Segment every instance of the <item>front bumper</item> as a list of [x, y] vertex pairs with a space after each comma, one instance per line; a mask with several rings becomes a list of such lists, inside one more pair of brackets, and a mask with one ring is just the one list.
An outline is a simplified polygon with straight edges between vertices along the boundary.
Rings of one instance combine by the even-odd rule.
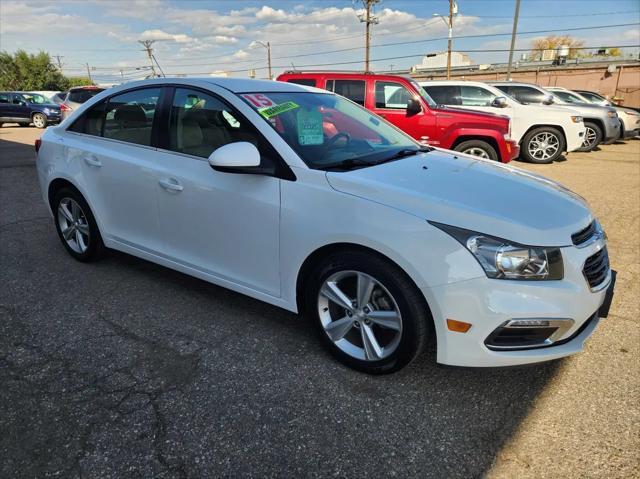
[[[610, 278], [596, 291], [592, 291], [583, 274], [584, 261], [604, 247], [604, 241], [600, 241], [583, 248], [565, 247], [561, 249], [565, 266], [564, 279], [559, 281], [519, 281], [495, 280], [483, 277], [430, 288], [424, 288], [423, 292], [431, 308], [437, 335], [437, 361], [441, 364], [470, 367], [493, 367], [518, 365], [552, 360], [580, 352], [586, 339], [593, 333], [599, 321], [598, 312], [605, 301]], [[571, 327], [564, 331], [557, 343], [549, 346], [515, 350], [492, 350], [484, 342], [500, 326], [513, 319], [534, 319], [573, 319]], [[473, 324], [467, 333], [461, 333], [447, 330], [446, 319], [453, 319]]]
[[571, 152], [576, 150], [582, 147], [584, 141], [586, 129], [583, 122], [578, 123], [572, 123], [566, 127], [566, 151]]
[[505, 140], [504, 142], [500, 142], [499, 146], [500, 150], [499, 152], [500, 156], [500, 161], [503, 163], [507, 163], [519, 157], [520, 153], [520, 147], [515, 140]]
[[605, 122], [605, 127], [603, 143], [610, 142], [619, 138], [620, 130], [620, 120], [617, 116], [616, 118], [608, 118]]

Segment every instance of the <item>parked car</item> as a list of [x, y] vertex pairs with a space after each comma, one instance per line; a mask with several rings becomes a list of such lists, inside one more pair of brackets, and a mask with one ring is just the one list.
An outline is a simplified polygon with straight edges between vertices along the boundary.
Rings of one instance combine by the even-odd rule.
[[50, 102], [43, 96], [35, 93], [21, 92], [6, 92], [0, 92], [0, 127], [5, 123], [17, 123], [21, 126], [27, 126], [32, 123], [38, 128], [45, 128], [48, 124], [57, 123], [61, 120], [60, 108], [56, 105]]
[[417, 140], [433, 146], [449, 149], [506, 163], [519, 156], [519, 146], [509, 136], [510, 123], [508, 117], [485, 113], [459, 110], [437, 105], [412, 78], [400, 76], [351, 73], [311, 72], [287, 72], [276, 79], [280, 81], [319, 87], [340, 94], [379, 115]]
[[54, 95], [55, 95], [61, 92], [59, 92], [54, 90], [34, 90], [30, 92], [35, 93], [40, 95], [47, 99], [48, 103], [55, 103], [53, 100]]
[[524, 104], [543, 104], [559, 106], [569, 106], [580, 113], [583, 117], [586, 130], [583, 145], [579, 151], [590, 151], [601, 143], [615, 140], [619, 134], [619, 121], [615, 108], [586, 104], [569, 104], [551, 92], [537, 85], [525, 83], [507, 82], [488, 82]]
[[583, 145], [585, 129], [583, 120], [579, 113], [565, 108], [553, 108], [540, 105], [524, 105], [493, 86], [480, 82], [453, 80], [449, 81], [422, 81], [418, 83], [437, 104], [507, 115], [511, 120], [511, 137], [520, 145], [520, 157], [532, 163], [550, 163], [560, 157], [563, 152], [575, 151]]
[[52, 95], [51, 100], [54, 103], [59, 105], [65, 101], [67, 94], [67, 92], [59, 92]]
[[74, 87], [69, 90], [63, 102], [60, 106], [62, 111], [62, 115], [63, 119], [70, 115], [72, 112], [85, 102], [105, 89], [103, 88], [91, 85]]
[[603, 106], [612, 106], [616, 111], [620, 120], [620, 129], [619, 138], [623, 139], [638, 136], [640, 133], [640, 113], [630, 108], [621, 107], [613, 104], [605, 98], [590, 92], [583, 94], [577, 91], [572, 91], [562, 87], [552, 87], [548, 89], [568, 103], [591, 103]]
[[500, 163], [425, 146], [369, 111], [332, 92], [282, 82], [210, 77], [151, 79], [115, 87], [89, 100], [59, 126], [47, 129], [36, 145], [38, 178], [62, 245], [73, 258], [86, 262], [98, 259], [106, 247], [120, 250], [309, 317], [330, 351], [347, 365], [373, 374], [401, 369], [418, 355], [431, 335], [436, 335], [438, 363], [463, 366], [506, 366], [550, 360], [578, 352], [607, 311], [613, 289], [604, 232], [583, 198], [552, 181]]

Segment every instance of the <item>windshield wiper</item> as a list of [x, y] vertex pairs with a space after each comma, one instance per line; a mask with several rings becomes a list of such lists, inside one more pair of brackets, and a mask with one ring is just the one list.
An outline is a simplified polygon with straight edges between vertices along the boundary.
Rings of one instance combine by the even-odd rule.
[[417, 149], [404, 149], [397, 152], [391, 156], [375, 162], [375, 164], [380, 164], [392, 161], [406, 157], [416, 155], [420, 153], [429, 152], [434, 149], [430, 147], [425, 146]]
[[356, 158], [351, 158], [323, 165], [321, 165], [321, 169], [325, 170], [327, 169], [338, 168], [342, 170], [347, 170], [359, 167], [364, 167], [373, 166], [392, 161], [406, 157], [415, 155], [421, 153], [433, 151], [433, 148], [425, 146], [413, 149], [402, 149], [396, 152], [392, 155], [388, 157], [376, 160], [372, 159]]
[[361, 167], [372, 166], [379, 163], [374, 161], [370, 161], [357, 158], [351, 158], [339, 161], [322, 165], [321, 164], [321, 169], [325, 170], [328, 169], [337, 168], [347, 170], [357, 167]]

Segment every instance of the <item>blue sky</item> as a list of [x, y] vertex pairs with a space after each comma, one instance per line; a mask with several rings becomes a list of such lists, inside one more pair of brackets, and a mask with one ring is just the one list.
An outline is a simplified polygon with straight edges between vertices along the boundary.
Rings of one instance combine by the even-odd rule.
[[[303, 1], [183, 0], [1, 0], [0, 5], [0, 49], [12, 52], [21, 48], [33, 53], [43, 49], [52, 55], [61, 55], [65, 73], [72, 76], [86, 73], [86, 62], [91, 66], [93, 76], [99, 81], [107, 82], [144, 76], [148, 60], [137, 41], [141, 39], [157, 40], [153, 46], [155, 57], [166, 74], [204, 75], [224, 71], [233, 76], [247, 76], [250, 69], [256, 69], [257, 77], [266, 77], [266, 49], [255, 42], [271, 42], [275, 75], [290, 66], [316, 68], [362, 69], [364, 53], [363, 28], [357, 17], [361, 5], [359, 1], [345, 0]], [[373, 70], [404, 69], [421, 62], [421, 55], [446, 50], [446, 40], [420, 41], [446, 37], [446, 24], [433, 13], [447, 14], [449, 0], [382, 0], [375, 8], [379, 23], [373, 26], [371, 58]], [[640, 22], [640, 2], [633, 0], [604, 1], [600, 0], [522, 0], [519, 31], [557, 30], [560, 35], [566, 29]], [[501, 34], [511, 32], [514, 0], [458, 0], [459, 14], [455, 21], [454, 36], [487, 35], [482, 37], [454, 39], [454, 50], [508, 50], [510, 36]], [[640, 45], [640, 31], [638, 25], [567, 32], [591, 46]], [[508, 52], [469, 52], [475, 63], [505, 62]], [[547, 34], [520, 34], [516, 48], [528, 49], [533, 39]]]

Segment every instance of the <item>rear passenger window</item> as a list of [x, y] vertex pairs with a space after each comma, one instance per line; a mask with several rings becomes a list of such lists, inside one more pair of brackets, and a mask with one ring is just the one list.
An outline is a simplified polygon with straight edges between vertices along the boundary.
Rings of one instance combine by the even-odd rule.
[[490, 106], [496, 97], [493, 93], [481, 87], [473, 86], [461, 86], [461, 104], [464, 106]]
[[344, 97], [364, 107], [365, 99], [365, 80], [341, 80], [337, 79], [327, 81], [327, 87], [326, 89]]
[[436, 103], [440, 105], [461, 105], [461, 100], [460, 87], [452, 85], [431, 85], [429, 86], [423, 86], [423, 88]]
[[405, 87], [399, 83], [391, 82], [377, 81], [375, 84], [375, 90], [376, 108], [393, 109], [406, 109], [407, 107], [408, 100], [413, 97]]
[[297, 79], [290, 79], [286, 81], [289, 83], [297, 84], [299, 85], [316, 87], [316, 80], [314, 79], [306, 79], [301, 78]]
[[[258, 149], [262, 153], [268, 150], [260, 134], [242, 117], [224, 103], [213, 96], [196, 90], [176, 88], [170, 117], [169, 148], [174, 151], [204, 158], [208, 158], [214, 150], [229, 143], [241, 141], [252, 142]], [[275, 157], [269, 153], [268, 157]]]
[[103, 137], [136, 144], [150, 146], [153, 121], [160, 92], [160, 88], [148, 88], [129, 92], [112, 97], [107, 102], [103, 133]]
[[9, 95], [5, 93], [0, 93], [0, 103], [9, 103]]
[[102, 136], [102, 131], [104, 123], [106, 101], [102, 101], [88, 110], [71, 125], [67, 130], [73, 132], [86, 134], [94, 136]]

